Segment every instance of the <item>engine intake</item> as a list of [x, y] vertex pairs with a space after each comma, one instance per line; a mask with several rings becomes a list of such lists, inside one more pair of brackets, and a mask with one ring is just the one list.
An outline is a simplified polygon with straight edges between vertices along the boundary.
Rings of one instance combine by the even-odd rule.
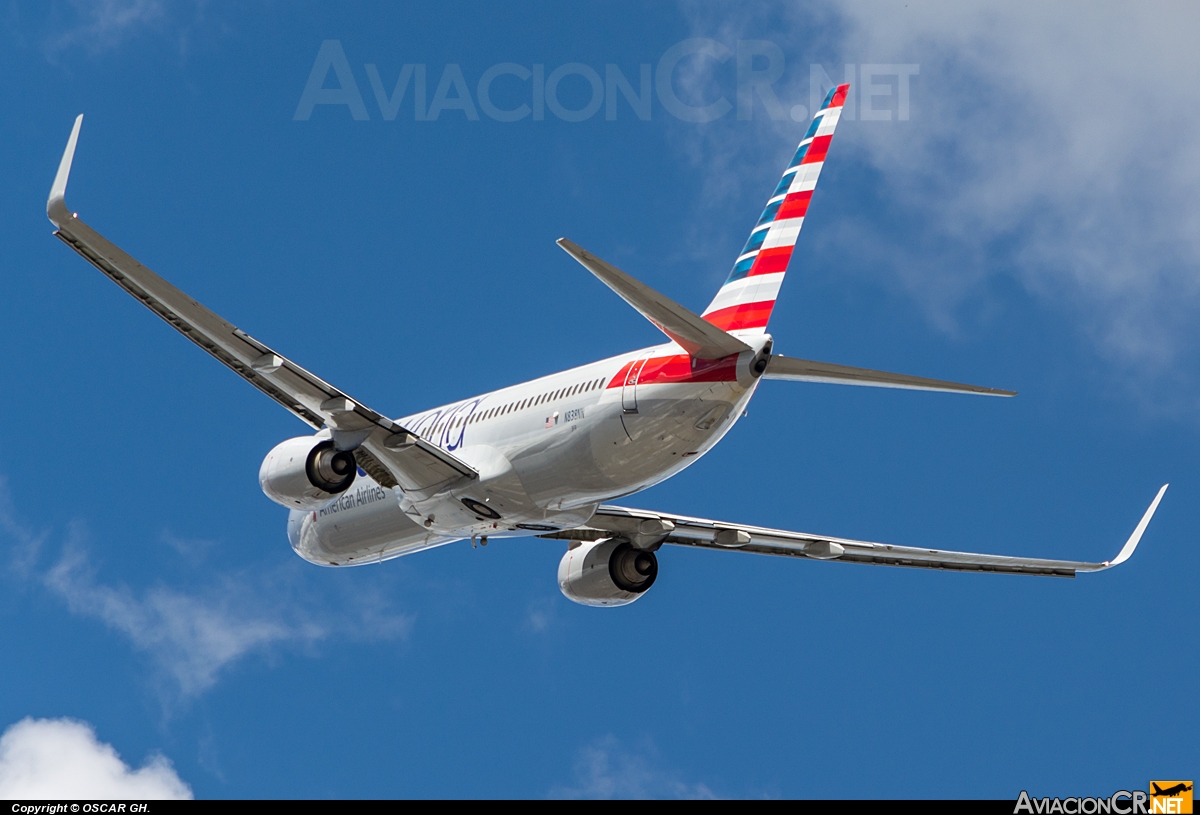
[[559, 586], [564, 595], [574, 602], [590, 606], [617, 606], [631, 603], [643, 595], [655, 581], [658, 569], [657, 558], [653, 552], [634, 548], [630, 543], [613, 539], [605, 539], [575, 545], [566, 552], [559, 564], [558, 575]]
[[262, 464], [259, 475], [260, 486], [269, 499], [286, 507], [307, 510], [315, 510], [326, 506], [339, 494], [346, 491], [354, 481], [357, 473], [357, 464], [352, 452], [336, 450], [331, 440], [322, 440], [311, 437], [299, 437], [284, 441], [269, 452]]

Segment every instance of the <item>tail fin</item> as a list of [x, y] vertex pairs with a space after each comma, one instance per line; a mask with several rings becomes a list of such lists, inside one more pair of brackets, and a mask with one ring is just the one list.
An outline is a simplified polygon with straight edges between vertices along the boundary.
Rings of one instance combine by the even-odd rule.
[[831, 90], [813, 120], [800, 145], [739, 256], [727, 280], [702, 316], [707, 320], [725, 331], [752, 334], [764, 333], [801, 227], [849, 88], [847, 83]]

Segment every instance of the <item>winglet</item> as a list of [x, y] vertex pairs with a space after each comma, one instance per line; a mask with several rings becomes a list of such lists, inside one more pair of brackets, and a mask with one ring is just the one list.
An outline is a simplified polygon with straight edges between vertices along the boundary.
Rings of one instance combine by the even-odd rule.
[[1104, 563], [1102, 568], [1110, 568], [1126, 561], [1131, 557], [1169, 485], [1165, 483], [1161, 488], [1131, 535], [1115, 559]]
[[61, 228], [64, 221], [69, 220], [73, 215], [66, 207], [64, 199], [69, 175], [84, 114], [79, 114], [76, 119], [51, 189], [47, 204], [47, 214], [52, 223]]

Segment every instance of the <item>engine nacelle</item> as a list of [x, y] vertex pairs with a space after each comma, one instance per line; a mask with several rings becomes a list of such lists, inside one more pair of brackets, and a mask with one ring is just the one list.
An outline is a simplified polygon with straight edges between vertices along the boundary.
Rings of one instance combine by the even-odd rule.
[[352, 452], [336, 450], [331, 440], [322, 440], [310, 436], [290, 439], [279, 444], [268, 453], [260, 468], [259, 479], [262, 490], [273, 501], [290, 509], [313, 510], [321, 509], [350, 487], [357, 473], [357, 464]]
[[640, 597], [654, 582], [658, 572], [657, 558], [653, 552], [634, 548], [627, 542], [610, 539], [573, 544], [560, 561], [558, 572], [558, 581], [562, 593], [573, 602], [590, 606], [617, 606], [631, 603]]

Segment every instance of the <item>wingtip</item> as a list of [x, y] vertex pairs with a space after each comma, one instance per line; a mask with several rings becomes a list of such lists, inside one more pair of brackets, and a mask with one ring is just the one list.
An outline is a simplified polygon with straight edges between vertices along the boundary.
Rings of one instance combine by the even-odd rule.
[[596, 260], [589, 252], [565, 237], [560, 237], [556, 242], [557, 245], [575, 259], [586, 266], [585, 260]]
[[47, 201], [47, 214], [52, 223], [61, 228], [63, 222], [71, 218], [72, 214], [65, 205], [65, 192], [83, 118], [82, 112], [76, 117]]
[[1156, 511], [1169, 485], [1168, 483], [1162, 486], [1158, 492], [1135, 529], [1118, 554], [1113, 560], [1106, 563], [1104, 568], [1109, 568], [1119, 565], [1129, 559], [1136, 549], [1149, 523]]

